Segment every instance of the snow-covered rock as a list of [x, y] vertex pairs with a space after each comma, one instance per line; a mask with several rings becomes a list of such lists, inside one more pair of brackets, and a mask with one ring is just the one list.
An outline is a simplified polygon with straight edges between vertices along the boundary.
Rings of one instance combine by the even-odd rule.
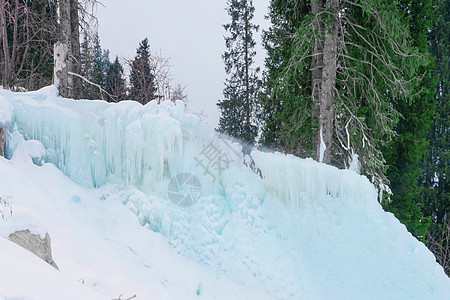
[[18, 245], [28, 250], [55, 268], [59, 269], [55, 262], [53, 260], [51, 252], [51, 241], [50, 237], [48, 233], [46, 233], [44, 238], [42, 239], [39, 235], [33, 234], [28, 230], [21, 230], [13, 232], [9, 235], [8, 239]]

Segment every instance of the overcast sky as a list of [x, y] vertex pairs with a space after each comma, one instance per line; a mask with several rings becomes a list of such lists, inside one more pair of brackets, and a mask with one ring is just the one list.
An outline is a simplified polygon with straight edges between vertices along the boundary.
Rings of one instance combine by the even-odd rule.
[[[226, 10], [226, 0], [103, 0], [105, 7], [99, 6], [97, 13], [99, 24], [99, 34], [102, 47], [110, 50], [112, 60], [116, 54], [120, 57], [131, 58], [135, 56], [139, 42], [148, 37], [152, 52], [161, 51], [163, 56], [170, 57], [175, 82], [187, 86], [186, 91], [189, 101], [188, 108], [192, 111], [204, 111], [208, 118], [207, 123], [215, 127], [220, 115], [216, 106], [217, 101], [222, 98], [223, 83], [226, 77], [224, 66], [221, 56], [225, 50], [224, 39], [225, 31], [221, 25], [230, 22]], [[268, 28], [268, 21], [263, 18], [267, 13], [268, 0], [254, 0], [255, 14], [254, 23], [259, 24], [264, 28]], [[257, 64], [262, 67], [265, 51], [258, 47], [258, 53]], [[254, 37], [260, 46], [260, 30]]]

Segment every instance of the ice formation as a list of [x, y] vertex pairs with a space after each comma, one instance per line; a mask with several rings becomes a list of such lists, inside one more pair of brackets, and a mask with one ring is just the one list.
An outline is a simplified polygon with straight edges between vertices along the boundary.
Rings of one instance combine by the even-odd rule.
[[[100, 196], [99, 201], [119, 201], [133, 213], [143, 227], [159, 234], [172, 248], [195, 262], [213, 270], [218, 277], [224, 276], [239, 284], [262, 291], [273, 299], [450, 299], [450, 282], [425, 246], [410, 235], [392, 214], [385, 213], [377, 201], [377, 192], [367, 179], [350, 170], [340, 170], [314, 161], [281, 154], [252, 151], [251, 158], [255, 165], [254, 170], [244, 165], [250, 163], [247, 157], [243, 162], [240, 145], [220, 136], [203, 125], [196, 116], [185, 114], [183, 102], [149, 103], [145, 106], [129, 101], [112, 104], [101, 101], [73, 100], [58, 98], [54, 86], [35, 92], [22, 94], [0, 91], [0, 124], [9, 131], [5, 155], [13, 160], [28, 156], [37, 165], [53, 164], [75, 182], [87, 188], [111, 188]], [[195, 175], [201, 184], [199, 197], [193, 206], [179, 207], [173, 203], [167, 190], [171, 179], [183, 173]], [[70, 199], [73, 205], [81, 205], [84, 201], [74, 194]]]

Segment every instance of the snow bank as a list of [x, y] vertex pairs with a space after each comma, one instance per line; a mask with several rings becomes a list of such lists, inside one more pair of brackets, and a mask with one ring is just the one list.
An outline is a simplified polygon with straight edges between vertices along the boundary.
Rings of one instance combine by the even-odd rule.
[[43, 239], [48, 231], [48, 227], [44, 219], [38, 214], [32, 210], [26, 207], [19, 205], [10, 204], [11, 215], [7, 214], [6, 215], [0, 227], [0, 236], [6, 238], [11, 234], [17, 231], [21, 231], [28, 230], [33, 234], [38, 235]]
[[[125, 259], [110, 255], [117, 264], [132, 265], [133, 272], [152, 282], [151, 288], [164, 298], [190, 298], [204, 294], [206, 298], [233, 299], [259, 298], [287, 299], [450, 299], [450, 282], [425, 246], [412, 237], [393, 215], [384, 212], [378, 203], [376, 191], [367, 179], [349, 170], [341, 170], [315, 162], [275, 153], [252, 152], [252, 156], [261, 173], [262, 178], [243, 165], [240, 145], [223, 138], [203, 126], [197, 117], [183, 113], [184, 104], [166, 102], [161, 105], [151, 102], [145, 106], [129, 101], [112, 104], [101, 101], [79, 101], [57, 98], [53, 86], [34, 93], [18, 94], [0, 91], [0, 107], [11, 107], [2, 119], [8, 129], [7, 155], [13, 165], [33, 172], [32, 181], [46, 173], [53, 189], [58, 190], [58, 197], [48, 197], [54, 207], [68, 211], [64, 218], [76, 224], [84, 222], [99, 232], [89, 243], [104, 238], [109, 246], [102, 249], [109, 254], [109, 248], [124, 249]], [[50, 227], [52, 238], [56, 243], [65, 239], [57, 233], [58, 219], [33, 202], [33, 208], [52, 220]], [[162, 254], [137, 241], [135, 236], [152, 244], [161, 242], [172, 250], [170, 258], [160, 259]], [[68, 192], [54, 185], [69, 186], [62, 175], [54, 170], [50, 172], [48, 163], [52, 163], [72, 180], [83, 186]], [[197, 177], [200, 184], [177, 186], [180, 173]], [[173, 194], [189, 195], [193, 205], [186, 207], [176, 206]], [[181, 271], [168, 272], [163, 265], [177, 267], [171, 260], [175, 253], [184, 258], [179, 261]], [[58, 249], [65, 249], [60, 245], [55, 247], [55, 258], [62, 271], [72, 260], [58, 258]], [[8, 178], [0, 176], [0, 192], [4, 188]], [[22, 200], [28, 192], [10, 191]], [[164, 288], [155, 281], [157, 276], [164, 276]], [[95, 280], [107, 286], [111, 281], [103, 277]], [[194, 268], [199, 275], [192, 275], [188, 268]], [[107, 213], [107, 207], [114, 207], [114, 213]], [[33, 159], [17, 159], [29, 156]], [[230, 294], [230, 290], [240, 291]]]
[[62, 275], [51, 266], [30, 252], [15, 244], [4, 239], [0, 239], [0, 250], [1, 248], [0, 263], [2, 270], [0, 273], [0, 299], [71, 299], [75, 300], [84, 299], [111, 299], [82, 286]]

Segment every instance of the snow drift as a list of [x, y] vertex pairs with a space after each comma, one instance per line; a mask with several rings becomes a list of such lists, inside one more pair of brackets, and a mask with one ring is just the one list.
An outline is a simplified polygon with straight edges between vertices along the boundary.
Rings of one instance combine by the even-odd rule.
[[[54, 86], [26, 94], [0, 91], [0, 126], [7, 129], [6, 160], [0, 157], [0, 197], [7, 196], [12, 205], [27, 206], [45, 222], [54, 244], [54, 258], [62, 273], [74, 280], [69, 287], [76, 286], [79, 278], [89, 278], [78, 285], [108, 297], [118, 297], [119, 290], [137, 294], [138, 298], [185, 299], [199, 298], [244, 299], [450, 299], [450, 281], [427, 248], [410, 235], [392, 214], [385, 213], [377, 201], [377, 192], [366, 178], [348, 170], [341, 170], [306, 159], [274, 153], [252, 152], [252, 159], [242, 158], [240, 145], [220, 136], [203, 125], [197, 117], [184, 113], [184, 103], [149, 103], [145, 106], [129, 101], [112, 104], [101, 101], [73, 100], [58, 98]], [[22, 295], [8, 284], [7, 273], [12, 271], [1, 266], [0, 299]], [[13, 251], [13, 246], [5, 246], [4, 251]], [[31, 285], [27, 280], [21, 285]]]

